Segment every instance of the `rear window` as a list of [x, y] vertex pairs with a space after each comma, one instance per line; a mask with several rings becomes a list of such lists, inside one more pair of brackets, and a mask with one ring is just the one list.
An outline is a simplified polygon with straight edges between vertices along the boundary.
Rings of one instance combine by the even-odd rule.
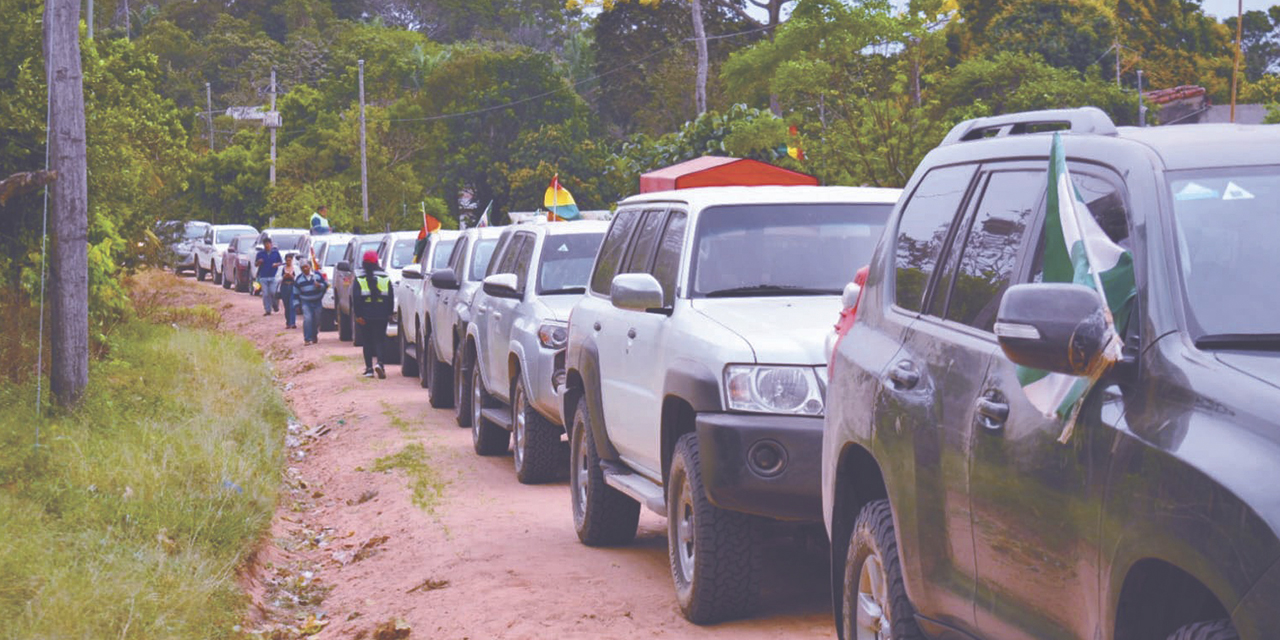
[[305, 235], [299, 234], [274, 234], [270, 236], [274, 248], [280, 251], [294, 251]]

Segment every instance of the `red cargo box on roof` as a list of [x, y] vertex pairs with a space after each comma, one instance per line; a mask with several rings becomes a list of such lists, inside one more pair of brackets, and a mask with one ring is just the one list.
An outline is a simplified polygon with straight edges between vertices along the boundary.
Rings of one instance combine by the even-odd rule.
[[640, 178], [640, 193], [699, 187], [781, 185], [816, 186], [820, 183], [815, 177], [754, 160], [728, 157], [705, 156], [643, 174]]

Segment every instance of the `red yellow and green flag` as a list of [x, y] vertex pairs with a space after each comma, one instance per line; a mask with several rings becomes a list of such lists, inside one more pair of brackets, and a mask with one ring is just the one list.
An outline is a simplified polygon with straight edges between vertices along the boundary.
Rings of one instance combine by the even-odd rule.
[[580, 212], [571, 194], [560, 185], [557, 173], [553, 178], [544, 195], [544, 206], [550, 211], [549, 220], [555, 221], [560, 220], [573, 220], [580, 217]]

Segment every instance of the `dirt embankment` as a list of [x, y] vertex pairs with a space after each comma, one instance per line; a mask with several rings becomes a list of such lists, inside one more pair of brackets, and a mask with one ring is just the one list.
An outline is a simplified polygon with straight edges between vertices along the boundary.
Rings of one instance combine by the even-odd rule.
[[178, 287], [181, 299], [209, 304], [223, 313], [223, 328], [251, 339], [270, 359], [299, 422], [291, 426], [286, 492], [272, 524], [271, 539], [243, 580], [254, 604], [244, 629], [266, 637], [363, 638], [704, 638], [833, 638], [824, 552], [783, 540], [768, 549], [762, 606], [756, 618], [701, 628], [684, 621], [676, 605], [668, 566], [665, 521], [645, 512], [636, 542], [623, 548], [595, 549], [581, 545], [574, 534], [566, 482], [526, 487], [515, 480], [510, 456], [482, 458], [473, 453], [469, 431], [456, 426], [451, 412], [431, 409], [416, 379], [401, 377], [399, 366], [389, 367], [387, 380], [363, 379], [359, 349], [338, 341], [336, 332], [321, 332], [319, 345], [303, 347], [300, 330], [285, 330], [282, 314], [263, 318], [260, 299], [185, 279]]

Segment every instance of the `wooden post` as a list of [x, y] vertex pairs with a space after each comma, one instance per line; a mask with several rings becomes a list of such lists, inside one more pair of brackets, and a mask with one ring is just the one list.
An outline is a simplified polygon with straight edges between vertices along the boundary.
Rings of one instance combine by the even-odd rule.
[[360, 131], [361, 161], [362, 216], [366, 224], [369, 220], [368, 197], [366, 130], [365, 103], [364, 94], [364, 59], [359, 59], [358, 64], [359, 101], [360, 107], [359, 125]]
[[51, 186], [53, 239], [51, 267], [51, 389], [59, 405], [68, 408], [77, 405], [82, 398], [88, 381], [88, 344], [87, 189], [87, 158], [82, 70], [78, 37], [80, 9], [78, 0], [47, 0], [44, 17], [45, 59], [49, 95], [50, 121], [49, 141], [50, 167], [58, 176]]
[[[274, 121], [270, 123], [270, 159], [269, 182], [272, 187], [276, 182], [277, 134], [277, 128]], [[276, 111], [276, 70], [273, 68], [271, 72], [271, 85], [270, 90], [271, 104], [270, 111], [273, 118]]]

